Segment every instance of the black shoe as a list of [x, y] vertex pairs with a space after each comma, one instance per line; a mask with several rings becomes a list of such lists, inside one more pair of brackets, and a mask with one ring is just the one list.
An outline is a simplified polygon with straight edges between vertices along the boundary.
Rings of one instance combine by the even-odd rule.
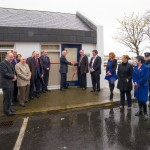
[[60, 91], [65, 91], [65, 89], [63, 88], [61, 88]]
[[42, 90], [42, 93], [46, 93], [46, 91], [44, 90]]
[[113, 100], [113, 93], [111, 93], [110, 96], [110, 100]]
[[38, 98], [41, 96], [38, 94], [36, 94], [35, 97]]
[[15, 105], [12, 101], [11, 106], [15, 106]]
[[95, 92], [95, 90], [91, 90], [90, 92]]
[[10, 112], [5, 114], [8, 116], [11, 116], [16, 115], [12, 112]]
[[22, 107], [25, 107], [25, 104], [18, 104]]
[[34, 98], [35, 97], [30, 97], [29, 100], [33, 100]]
[[143, 112], [141, 111], [139, 111], [135, 113], [135, 116], [139, 116], [143, 115]]
[[16, 112], [16, 110], [11, 108], [10, 110], [12, 113]]
[[149, 120], [148, 119], [148, 114], [144, 114], [143, 119], [145, 121]]

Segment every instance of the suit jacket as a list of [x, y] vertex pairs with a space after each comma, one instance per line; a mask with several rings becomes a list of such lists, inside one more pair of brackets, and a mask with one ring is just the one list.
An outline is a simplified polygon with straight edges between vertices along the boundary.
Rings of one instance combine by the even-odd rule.
[[80, 70], [81, 74], [86, 73], [88, 73], [89, 72], [88, 63], [89, 65], [88, 58], [85, 54], [82, 59], [79, 63], [78, 66]]
[[68, 60], [64, 57], [66, 56], [61, 56], [60, 59], [60, 68], [59, 72], [62, 73], [67, 73], [68, 71], [68, 65], [71, 65], [71, 62], [67, 61]]
[[[93, 64], [93, 66], [94, 72], [92, 73], [101, 74], [101, 62], [102, 64], [101, 57], [99, 56], [97, 56]], [[93, 56], [90, 61], [90, 65], [89, 63], [90, 69], [92, 64], [93, 58]]]
[[[117, 67], [117, 59], [114, 59], [112, 63], [112, 69], [111, 73], [112, 75], [115, 70], [116, 72]], [[107, 64], [106, 68], [106, 72], [107, 74], [109, 67], [107, 62]]]
[[28, 64], [26, 63], [23, 65], [20, 61], [19, 63], [15, 65], [15, 69], [17, 74], [17, 86], [20, 87], [28, 85], [30, 85], [30, 80], [27, 79], [30, 78], [31, 78], [31, 74]]
[[34, 79], [37, 79], [39, 76], [41, 79], [41, 75], [44, 74], [43, 65], [41, 59], [39, 57], [38, 60], [39, 65], [40, 66], [36, 67], [36, 60], [37, 59], [33, 58], [34, 66], [35, 66], [34, 75]]
[[34, 77], [35, 69], [35, 64], [34, 59], [36, 58], [30, 57], [28, 58], [27, 59], [26, 63], [27, 63], [30, 69], [31, 73], [31, 80], [34, 81]]
[[40, 58], [43, 64], [43, 67], [44, 71], [48, 71], [47, 69], [48, 67], [50, 71], [50, 60], [48, 56], [46, 56], [42, 55]]
[[14, 68], [15, 68], [15, 66], [19, 61], [18, 60], [14, 58], [12, 62], [11, 62]]
[[0, 72], [1, 76], [0, 74], [1, 79], [0, 80], [1, 80], [0, 83], [0, 87], [4, 89], [8, 89], [12, 88], [13, 90], [14, 86], [14, 82], [11, 80], [13, 79], [15, 75], [15, 71], [12, 64], [6, 60], [5, 60], [1, 62], [0, 67]]

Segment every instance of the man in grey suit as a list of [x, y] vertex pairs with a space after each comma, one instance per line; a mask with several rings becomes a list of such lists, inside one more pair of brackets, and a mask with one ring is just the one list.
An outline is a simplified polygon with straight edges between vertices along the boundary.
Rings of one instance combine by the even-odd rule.
[[95, 92], [97, 95], [99, 91], [100, 93], [100, 81], [101, 67], [101, 62], [102, 64], [101, 58], [102, 57], [98, 56], [98, 52], [97, 50], [93, 50], [92, 53], [93, 56], [90, 61], [89, 68], [90, 66], [90, 71], [91, 75], [92, 83], [93, 90], [90, 92]]
[[11, 109], [11, 104], [13, 96], [14, 85], [14, 81], [15, 82], [17, 78], [16, 77], [15, 71], [12, 64], [10, 63], [12, 62], [14, 57], [12, 53], [7, 53], [6, 59], [0, 64], [1, 81], [1, 85], [0, 85], [2, 89], [3, 93], [3, 111], [5, 115], [10, 116], [14, 115]]
[[66, 82], [68, 69], [68, 65], [72, 65], [72, 63], [66, 60], [68, 59], [66, 59], [67, 51], [65, 50], [61, 52], [63, 53], [62, 54], [60, 58], [60, 70], [59, 71], [61, 75], [60, 86], [60, 91], [65, 91], [63, 90], [68, 87], [66, 87]]

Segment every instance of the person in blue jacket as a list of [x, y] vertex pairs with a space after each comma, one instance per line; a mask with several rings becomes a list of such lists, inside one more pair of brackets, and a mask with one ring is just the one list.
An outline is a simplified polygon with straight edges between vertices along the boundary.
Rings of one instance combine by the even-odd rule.
[[146, 52], [144, 53], [145, 57], [145, 65], [147, 65], [149, 69], [149, 105], [148, 105], [150, 108], [150, 52]]
[[134, 95], [135, 97], [138, 101], [139, 107], [139, 111], [134, 115], [137, 116], [143, 115], [143, 111], [144, 113], [143, 119], [145, 122], [148, 118], [147, 109], [147, 103], [146, 103], [148, 99], [148, 89], [149, 89], [148, 85], [149, 71], [148, 67], [144, 64], [144, 57], [142, 56], [137, 56], [136, 59], [136, 63], [138, 65], [134, 67], [133, 75], [132, 75], [134, 86]]

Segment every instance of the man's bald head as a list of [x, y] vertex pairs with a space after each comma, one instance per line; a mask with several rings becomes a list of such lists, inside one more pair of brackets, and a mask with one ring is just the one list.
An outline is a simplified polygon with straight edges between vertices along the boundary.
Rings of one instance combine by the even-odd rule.
[[80, 55], [83, 56], [84, 54], [84, 50], [80, 50]]
[[65, 50], [63, 50], [62, 53], [63, 56], [66, 56], [67, 55], [67, 51]]
[[10, 52], [11, 53], [7, 53], [6, 58], [7, 61], [12, 62], [14, 58], [14, 55]]
[[25, 62], [26, 64], [26, 57], [22, 56], [20, 60], [20, 62], [24, 64]]

